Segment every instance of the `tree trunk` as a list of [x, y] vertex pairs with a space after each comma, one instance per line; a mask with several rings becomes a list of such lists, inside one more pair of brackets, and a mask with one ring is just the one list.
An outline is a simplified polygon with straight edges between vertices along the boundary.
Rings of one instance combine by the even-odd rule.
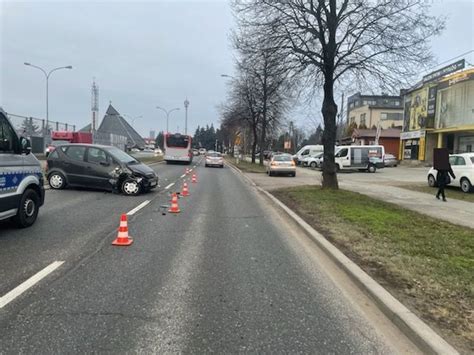
[[251, 155], [252, 163], [255, 164], [256, 156], [256, 148], [258, 140], [258, 134], [256, 125], [254, 124], [252, 128], [253, 133], [252, 150]]
[[324, 120], [323, 142], [324, 148], [323, 176], [322, 187], [326, 189], [338, 189], [338, 181], [336, 171], [336, 167], [334, 153], [335, 155], [336, 131], [336, 117], [338, 108], [334, 100], [334, 94], [333, 89], [334, 83], [332, 75], [326, 75], [324, 86], [324, 98], [321, 112], [323, 116]]
[[264, 117], [262, 124], [262, 128], [260, 140], [260, 165], [263, 166], [263, 151], [265, 146], [266, 132], [266, 118]]

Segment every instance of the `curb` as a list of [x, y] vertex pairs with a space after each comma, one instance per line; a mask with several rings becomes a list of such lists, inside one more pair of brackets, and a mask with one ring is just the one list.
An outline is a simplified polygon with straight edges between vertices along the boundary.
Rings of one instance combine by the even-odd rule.
[[260, 192], [270, 199], [274, 204], [282, 210], [300, 226], [306, 233], [360, 288], [374, 300], [378, 308], [410, 339], [425, 353], [434, 354], [459, 354], [459, 352], [448, 343], [424, 322], [394, 297], [356, 264], [352, 261], [333, 245], [325, 238], [282, 202], [270, 193], [257, 185], [239, 169], [232, 164], [227, 164], [243, 176], [248, 181]]

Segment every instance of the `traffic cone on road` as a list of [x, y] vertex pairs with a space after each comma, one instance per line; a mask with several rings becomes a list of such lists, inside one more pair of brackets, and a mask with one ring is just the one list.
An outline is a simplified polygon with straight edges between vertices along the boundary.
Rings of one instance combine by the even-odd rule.
[[178, 198], [176, 193], [175, 192], [172, 196], [171, 206], [168, 211], [170, 213], [180, 213], [180, 210], [178, 204]]
[[128, 228], [127, 215], [122, 213], [121, 217], [120, 224], [117, 237], [112, 243], [112, 245], [121, 246], [128, 246], [132, 244], [133, 243], [133, 239], [128, 235]]
[[184, 182], [183, 187], [181, 194], [181, 196], [185, 197], [190, 195], [189, 193], [188, 186], [186, 182]]
[[185, 171], [185, 175], [188, 175], [190, 173], [189, 168], [186, 168]]
[[197, 183], [197, 179], [196, 174], [193, 174], [192, 177], [192, 181], [190, 182], [194, 183]]

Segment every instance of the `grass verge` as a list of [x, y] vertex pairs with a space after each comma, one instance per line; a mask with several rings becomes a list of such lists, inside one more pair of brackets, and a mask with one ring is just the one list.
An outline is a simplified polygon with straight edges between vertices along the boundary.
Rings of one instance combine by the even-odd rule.
[[474, 351], [474, 327], [473, 323], [474, 295], [474, 230], [434, 219], [364, 195], [342, 190], [335, 191], [323, 190], [319, 187], [304, 186], [272, 191], [272, 193], [290, 207], [386, 288], [398, 299], [438, 331], [460, 350], [467, 353]]
[[266, 173], [266, 167], [258, 164], [254, 164], [246, 161], [240, 160], [238, 164], [236, 159], [229, 156], [227, 156], [224, 158], [244, 172], [253, 173]]
[[[474, 193], [465, 193], [458, 187], [451, 187], [447, 186], [445, 190], [446, 198], [449, 199], [451, 198], [468, 202], [474, 202]], [[437, 188], [433, 188], [423, 184], [414, 184], [412, 185], [402, 185], [397, 187], [399, 187], [414, 191], [427, 193], [433, 195], [437, 194]]]

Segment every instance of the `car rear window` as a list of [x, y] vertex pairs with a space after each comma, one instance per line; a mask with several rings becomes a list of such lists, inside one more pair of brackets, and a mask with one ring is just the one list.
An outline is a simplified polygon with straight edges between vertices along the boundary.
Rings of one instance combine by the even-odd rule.
[[221, 154], [219, 153], [210, 153], [206, 155], [209, 157], [221, 157]]
[[278, 155], [274, 157], [274, 161], [291, 161], [292, 159], [292, 157], [288, 155], [289, 156], [285, 155]]
[[168, 147], [183, 148], [187, 148], [189, 144], [189, 137], [187, 136], [175, 135], [171, 135], [166, 138], [166, 144]]

